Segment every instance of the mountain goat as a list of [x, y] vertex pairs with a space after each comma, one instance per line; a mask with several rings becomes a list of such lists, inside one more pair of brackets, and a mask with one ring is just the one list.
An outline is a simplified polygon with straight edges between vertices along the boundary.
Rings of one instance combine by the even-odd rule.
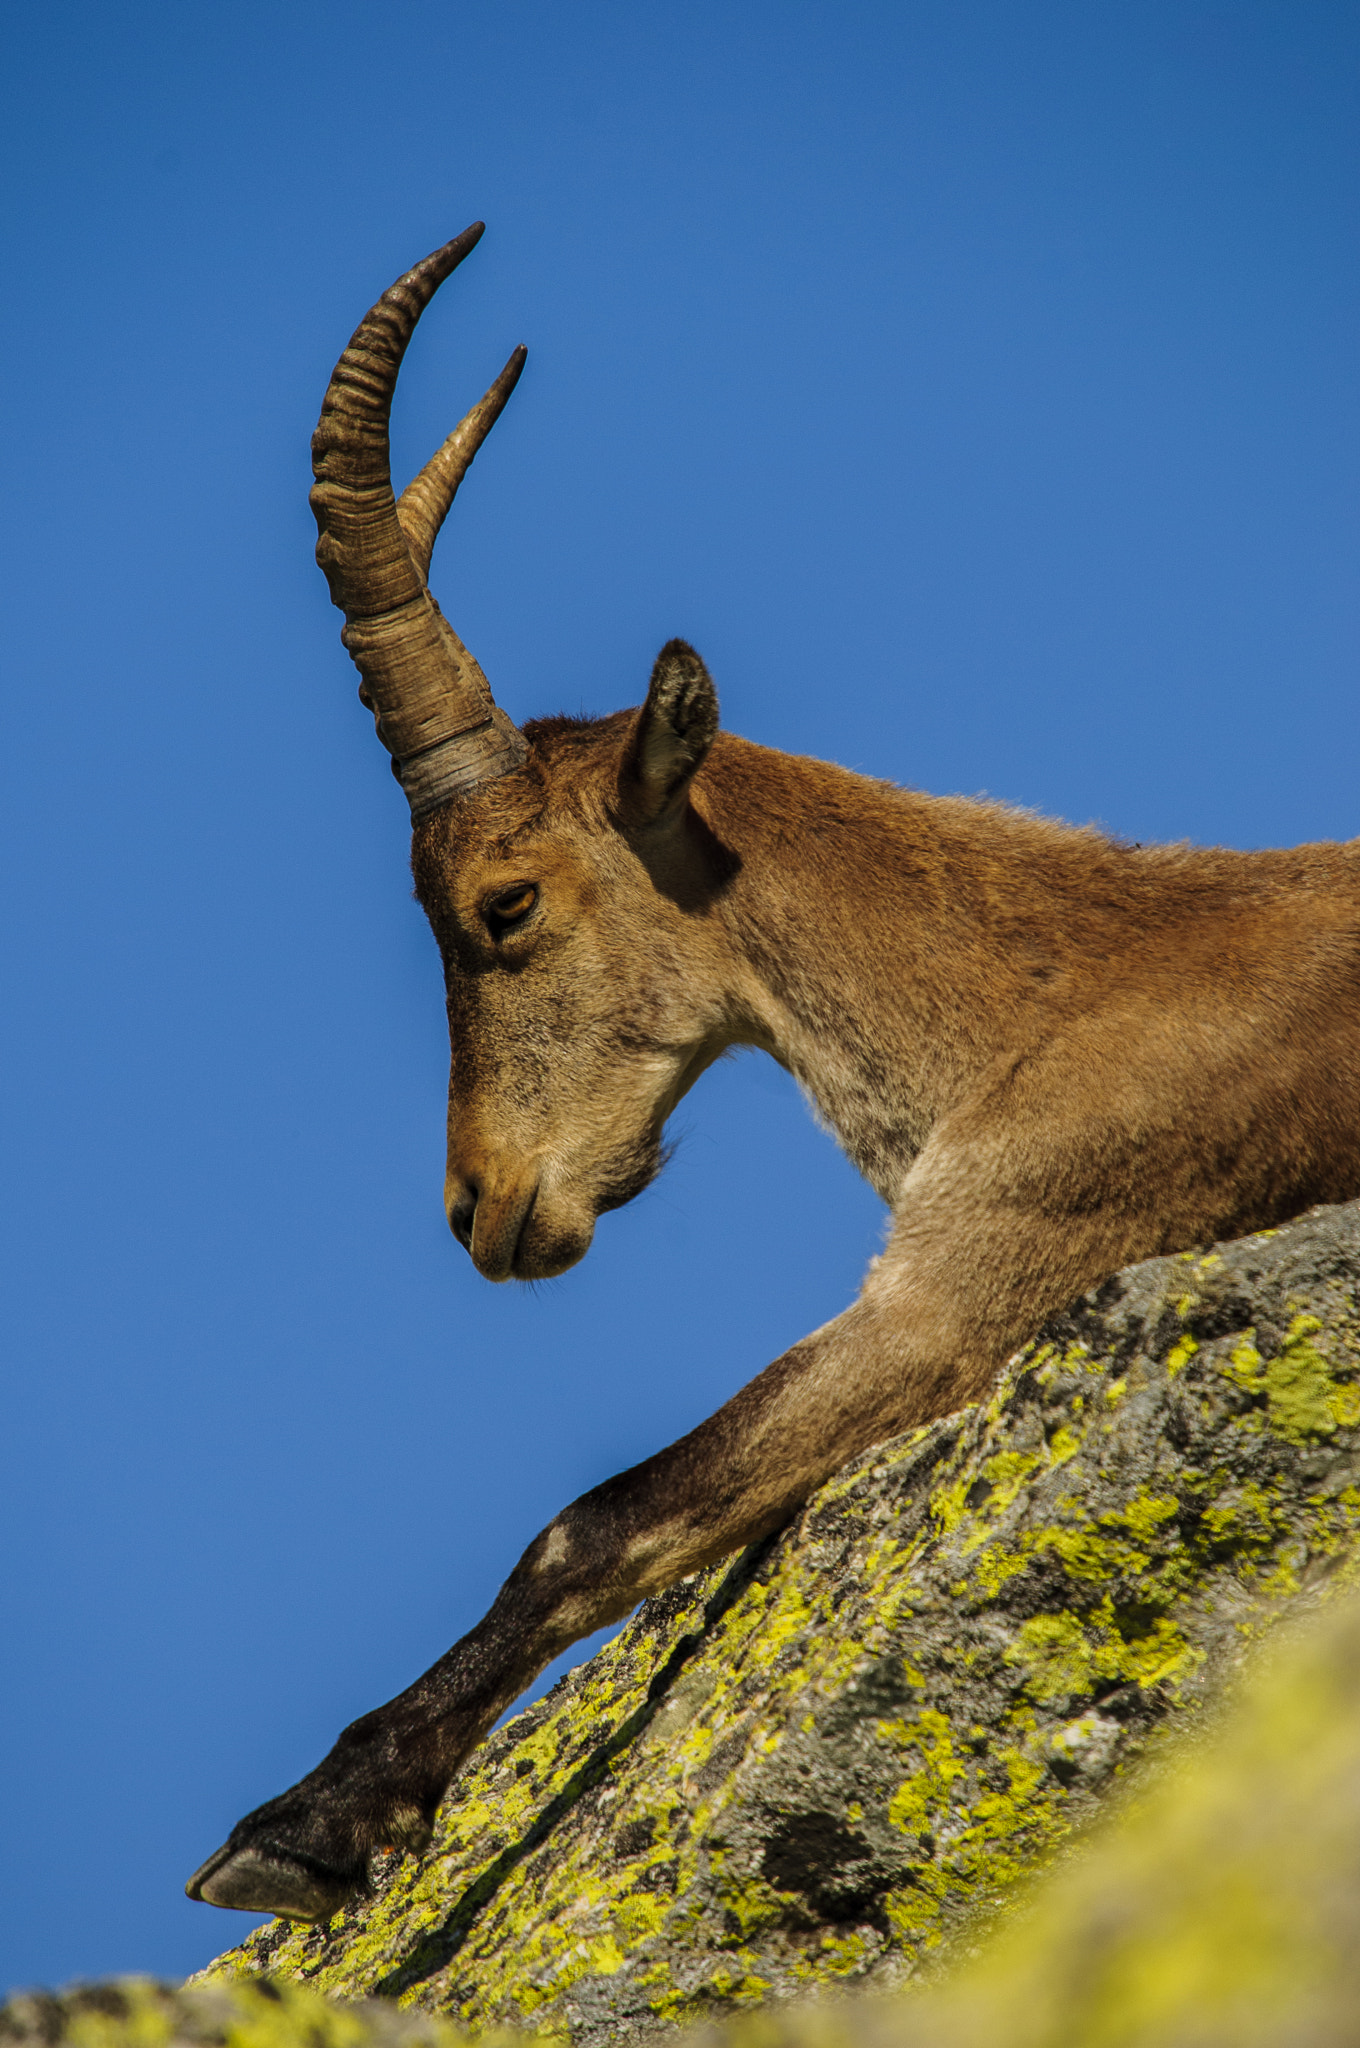
[[779, 1357], [694, 1432], [568, 1506], [532, 1542], [483, 1620], [399, 1697], [353, 1724], [306, 1779], [246, 1817], [189, 1882], [190, 1895], [218, 1905], [321, 1919], [364, 1884], [372, 1848], [427, 1844], [437, 1806], [473, 1745], [553, 1656], [681, 1576], [778, 1528], [828, 1475], [869, 1444], [973, 1400], [1044, 1318], [1124, 1263], [1273, 1225], [1311, 1205], [1360, 1195], [1360, 841], [1254, 853], [1129, 845], [989, 804], [924, 796], [720, 732], [715, 688], [698, 654], [678, 639], [661, 649], [643, 707], [596, 720], [551, 718], [515, 728], [427, 589], [431, 548], [460, 480], [520, 374], [522, 349], [398, 501], [389, 478], [388, 417], [396, 376], [420, 311], [481, 235], [477, 225], [406, 274], [367, 315], [335, 368], [313, 445], [319, 552], [368, 703], [411, 806], [415, 884], [444, 958], [452, 1054], [445, 1200], [451, 1231], [491, 1281], [559, 1274], [587, 1252], [598, 1215], [633, 1198], [658, 1170], [665, 1119], [706, 1067], [731, 1045], [759, 1046], [796, 1076], [892, 1212], [891, 1237], [850, 1308]]

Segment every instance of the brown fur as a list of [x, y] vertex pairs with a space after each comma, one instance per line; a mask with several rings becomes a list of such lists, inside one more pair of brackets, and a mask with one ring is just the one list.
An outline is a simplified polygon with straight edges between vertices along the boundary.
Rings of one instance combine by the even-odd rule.
[[[642, 712], [529, 726], [527, 764], [425, 820], [414, 835], [414, 877], [445, 959], [452, 1046], [447, 1201], [451, 1225], [487, 1278], [558, 1273], [588, 1249], [597, 1214], [638, 1192], [657, 1168], [665, 1117], [705, 1067], [731, 1044], [760, 1046], [789, 1068], [893, 1213], [892, 1235], [851, 1308], [780, 1358], [691, 1436], [573, 1504], [533, 1543], [484, 1621], [400, 1698], [354, 1725], [309, 1779], [245, 1820], [190, 1886], [212, 1901], [318, 1917], [362, 1882], [369, 1848], [394, 1838], [419, 1847], [458, 1764], [499, 1712], [558, 1650], [693, 1568], [775, 1529], [836, 1466], [871, 1442], [971, 1400], [1045, 1316], [1127, 1261], [1272, 1225], [1311, 1204], [1360, 1194], [1360, 842], [1261, 853], [1132, 846], [994, 805], [930, 798], [719, 734], [711, 683], [692, 650], [670, 643]], [[527, 882], [539, 893], [524, 922], [498, 933], [487, 906]]]

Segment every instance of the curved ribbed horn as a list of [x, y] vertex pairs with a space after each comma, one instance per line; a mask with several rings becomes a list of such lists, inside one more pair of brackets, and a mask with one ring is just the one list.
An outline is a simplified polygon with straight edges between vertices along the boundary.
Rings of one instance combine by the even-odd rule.
[[341, 636], [363, 679], [360, 689], [409, 799], [413, 820], [478, 783], [507, 773], [522, 762], [528, 750], [516, 727], [494, 703], [489, 684], [478, 664], [445, 620], [426, 585], [430, 552], [458, 485], [518, 378], [526, 352], [518, 349], [496, 381], [396, 504], [390, 477], [388, 426], [391, 401], [400, 365], [417, 320], [441, 283], [473, 248], [484, 230], [479, 222], [412, 269], [388, 290], [361, 322], [333, 372], [312, 446], [315, 479], [311, 500], [319, 531], [317, 558], [347, 622]]
[[471, 462], [514, 389], [527, 357], [527, 351], [522, 345], [516, 348], [499, 376], [397, 500], [398, 517], [418, 572], [427, 580], [434, 543]]

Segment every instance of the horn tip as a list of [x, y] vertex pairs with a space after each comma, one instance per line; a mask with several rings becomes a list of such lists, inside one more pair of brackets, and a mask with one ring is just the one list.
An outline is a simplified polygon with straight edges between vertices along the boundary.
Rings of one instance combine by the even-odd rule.
[[485, 231], [485, 222], [475, 221], [448, 242], [432, 252], [410, 273], [403, 283], [419, 278], [427, 281], [427, 289], [431, 291], [439, 286], [477, 245]]

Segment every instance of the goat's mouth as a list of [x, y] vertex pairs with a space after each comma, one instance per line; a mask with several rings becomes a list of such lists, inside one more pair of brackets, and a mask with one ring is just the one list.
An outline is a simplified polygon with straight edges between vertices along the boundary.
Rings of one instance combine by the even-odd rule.
[[514, 1277], [527, 1277], [522, 1270], [524, 1253], [538, 1199], [538, 1182], [511, 1189], [505, 1195], [490, 1197], [484, 1193], [478, 1201], [464, 1233], [458, 1232], [479, 1272], [488, 1280], [502, 1282]]
[[476, 1193], [474, 1183], [449, 1213], [450, 1227], [482, 1276], [493, 1282], [542, 1280], [560, 1275], [582, 1259], [592, 1243], [597, 1216], [628, 1203], [647, 1188], [670, 1157], [656, 1125], [639, 1138], [617, 1147], [578, 1182], [528, 1177]]
[[594, 1229], [594, 1210], [575, 1203], [544, 1196], [539, 1182], [490, 1198], [483, 1194], [472, 1212], [454, 1223], [455, 1234], [468, 1251], [480, 1275], [493, 1282], [542, 1280], [555, 1277], [577, 1263], [590, 1248]]
[[516, 1243], [509, 1276], [527, 1282], [555, 1278], [580, 1261], [592, 1245], [594, 1230], [594, 1216], [576, 1210], [562, 1211], [544, 1203], [536, 1203], [525, 1220]]
[[556, 1277], [580, 1261], [591, 1247], [597, 1216], [624, 1205], [645, 1190], [663, 1167], [666, 1156], [657, 1133], [652, 1133], [636, 1144], [621, 1148], [592, 1175], [592, 1184], [579, 1190], [566, 1188], [545, 1190], [540, 1183], [523, 1213], [508, 1271], [510, 1277], [528, 1281]]

